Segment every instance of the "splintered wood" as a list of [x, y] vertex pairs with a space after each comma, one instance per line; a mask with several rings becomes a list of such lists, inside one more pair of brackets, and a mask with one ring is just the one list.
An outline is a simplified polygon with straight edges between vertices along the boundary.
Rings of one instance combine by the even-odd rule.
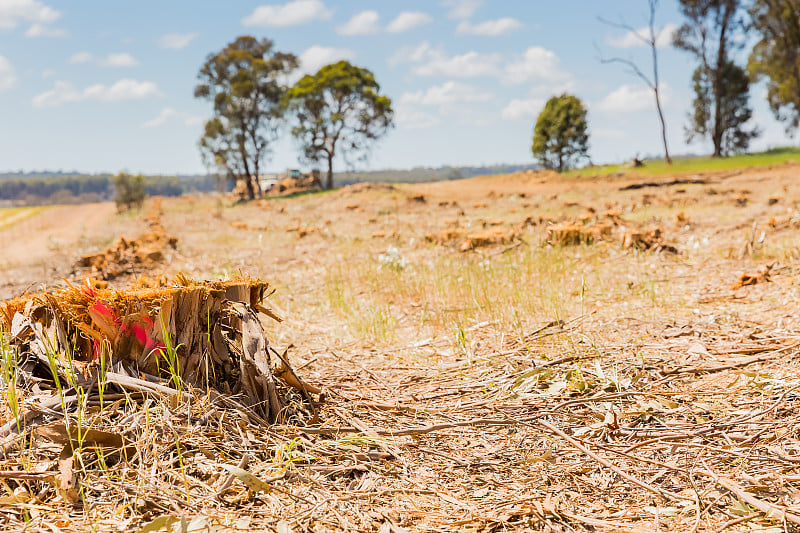
[[469, 251], [477, 248], [494, 245], [511, 243], [519, 239], [519, 232], [513, 229], [507, 230], [497, 227], [491, 229], [468, 235], [462, 243], [460, 247], [460, 251]]
[[73, 372], [81, 379], [89, 380], [103, 360], [118, 375], [172, 383], [179, 375], [181, 383], [200, 388], [212, 387], [225, 394], [239, 396], [245, 404], [270, 421], [278, 420], [287, 405], [285, 384], [300, 389], [305, 397], [314, 388], [303, 384], [290, 368], [287, 359], [270, 348], [259, 314], [275, 320], [281, 320], [263, 301], [272, 292], [268, 283], [250, 279], [197, 283], [179, 275], [172, 286], [155, 289], [123, 290], [98, 289], [90, 286], [70, 287], [25, 296], [0, 303], [0, 326], [10, 334], [10, 343], [16, 352], [20, 368], [39, 375], [53, 375], [52, 362], [56, 364], [59, 374]]
[[665, 242], [661, 228], [654, 228], [647, 230], [636, 230], [625, 233], [622, 238], [622, 247], [627, 249], [632, 248], [640, 250], [651, 250], [659, 252], [664, 251], [672, 253], [677, 253], [677, 248]]
[[567, 245], [589, 244], [610, 238], [613, 230], [613, 225], [606, 223], [599, 223], [589, 226], [584, 226], [580, 224], [555, 224], [548, 227], [546, 240], [549, 244], [569, 246]]
[[730, 289], [735, 290], [747, 286], [771, 281], [771, 272], [775, 264], [770, 264], [760, 268], [755, 274], [746, 273], [742, 273], [736, 281], [730, 285]]
[[98, 253], [83, 255], [78, 262], [78, 266], [88, 269], [91, 276], [98, 279], [107, 281], [126, 275], [134, 274], [164, 261], [165, 257], [164, 252], [169, 248], [175, 249], [177, 245], [177, 238], [169, 236], [161, 222], [160, 201], [146, 218], [149, 231], [134, 239], [121, 236], [107, 249]]

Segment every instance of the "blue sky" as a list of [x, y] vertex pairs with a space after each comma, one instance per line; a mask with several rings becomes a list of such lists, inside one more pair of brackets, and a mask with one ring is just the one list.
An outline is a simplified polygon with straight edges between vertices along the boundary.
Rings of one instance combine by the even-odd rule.
[[[205, 58], [241, 34], [270, 38], [278, 50], [293, 52], [301, 58], [303, 71], [311, 71], [342, 57], [373, 71], [384, 92], [394, 100], [397, 126], [373, 149], [372, 157], [358, 168], [409, 168], [414, 166], [467, 165], [532, 162], [530, 148], [533, 122], [547, 97], [567, 90], [583, 99], [589, 109], [591, 156], [595, 162], [619, 161], [640, 154], [660, 154], [660, 138], [652, 97], [643, 84], [618, 65], [601, 65], [597, 53], [633, 59], [649, 70], [648, 51], [623, 31], [601, 24], [598, 15], [642, 28], [648, 19], [645, 0], [462, 0], [400, 1], [288, 0], [209, 2], [194, 0], [115, 2], [95, 0], [0, 0], [0, 170], [77, 170], [91, 172], [126, 170], [150, 173], [192, 173], [204, 171], [197, 147], [203, 121], [210, 116], [210, 104], [192, 98], [197, 71]], [[683, 131], [691, 101], [690, 78], [694, 65], [690, 56], [666, 46], [659, 50], [670, 145], [672, 153], [705, 152], [706, 144], [685, 145]], [[762, 134], [754, 149], [793, 143], [766, 108], [763, 87], [755, 85], [751, 94]], [[276, 145], [268, 167], [275, 170], [297, 165], [298, 149], [288, 137]], [[676, 1], [662, 0], [657, 21], [666, 36], [680, 21]]]

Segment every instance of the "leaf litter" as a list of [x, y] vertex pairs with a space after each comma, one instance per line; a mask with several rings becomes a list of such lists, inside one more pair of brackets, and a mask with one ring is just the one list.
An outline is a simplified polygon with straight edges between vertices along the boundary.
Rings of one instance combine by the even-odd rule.
[[[449, 350], [438, 338], [408, 344], [406, 358], [379, 357], [365, 344], [314, 349], [301, 367], [290, 366], [290, 353], [265, 340], [272, 375], [293, 408], [270, 419], [270, 409], [219, 375], [184, 361], [180, 368], [195, 370], [174, 380], [165, 357], [157, 373], [147, 372], [146, 347], [182, 346], [179, 328], [162, 337], [142, 318], [161, 319], [145, 297], [118, 299], [102, 294], [117, 319], [133, 308], [136, 321], [104, 321], [102, 312], [63, 324], [68, 342], [75, 328], [85, 335], [90, 357], [47, 357], [49, 341], [62, 335], [44, 297], [30, 306], [30, 323], [20, 320], [12, 337], [14, 311], [5, 338], [3, 356], [26, 357], [14, 379], [5, 379], [5, 426], [0, 431], [8, 443], [0, 473], [2, 520], [7, 529], [80, 530], [86, 523], [99, 530], [142, 531], [454, 531], [769, 531], [792, 530], [800, 514], [800, 448], [797, 365], [800, 337], [791, 330], [745, 318], [701, 317], [685, 322], [657, 317], [610, 317], [588, 312], [547, 322], [525, 334], [512, 335], [488, 321], [470, 330], [469, 350]], [[243, 316], [242, 304], [261, 321], [275, 321], [245, 298], [226, 299], [238, 322], [219, 329], [230, 357], [245, 353], [246, 338], [265, 335]], [[97, 361], [115, 349], [124, 354], [125, 375], [111, 368], [112, 381], [95, 380]], [[623, 341], [584, 333], [620, 330], [622, 320], [637, 321]], [[711, 266], [704, 280], [712, 285], [725, 278]], [[102, 334], [96, 351], [89, 328]], [[27, 300], [13, 307], [25, 316]], [[202, 319], [193, 339], [205, 333]]]

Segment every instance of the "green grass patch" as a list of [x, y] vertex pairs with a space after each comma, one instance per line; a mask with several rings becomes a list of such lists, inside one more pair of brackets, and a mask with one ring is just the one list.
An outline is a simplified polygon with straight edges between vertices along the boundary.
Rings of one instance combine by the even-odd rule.
[[800, 147], [780, 147], [762, 152], [732, 155], [728, 157], [716, 158], [708, 156], [680, 158], [673, 158], [673, 164], [669, 167], [663, 159], [651, 160], [646, 160], [644, 167], [636, 168], [629, 168], [622, 164], [604, 165], [577, 169], [564, 174], [577, 177], [608, 174], [618, 172], [624, 172], [631, 175], [642, 174], [662, 174], [727, 170], [780, 164], [792, 161], [800, 161]]
[[50, 208], [50, 206], [37, 206], [33, 207], [24, 207], [0, 208], [0, 230], [4, 229], [18, 223], [31, 218], [43, 211]]

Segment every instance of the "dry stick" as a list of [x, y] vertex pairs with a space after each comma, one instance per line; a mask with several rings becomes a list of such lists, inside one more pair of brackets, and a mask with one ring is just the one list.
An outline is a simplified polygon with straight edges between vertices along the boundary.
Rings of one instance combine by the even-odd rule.
[[[235, 477], [233, 473], [230, 473], [227, 477], [218, 491], [216, 492], [215, 497], [221, 500], [223, 494], [231, 485]], [[236, 468], [245, 469], [250, 459], [250, 455], [246, 452], [242, 457]]]
[[380, 439], [378, 432], [362, 423], [354, 417], [348, 419], [345, 413], [344, 413], [339, 409], [334, 407], [333, 410], [341, 419], [349, 423], [360, 430], [364, 434], [375, 439], [375, 443], [384, 451], [394, 457], [398, 456], [398, 450], [396, 446], [388, 444]]
[[59, 472], [49, 471], [35, 472], [37, 471], [0, 471], [0, 479], [36, 480], [46, 479], [55, 477], [59, 475]]
[[437, 424], [423, 427], [389, 431], [385, 430], [376, 431], [381, 435], [401, 436], [426, 434], [431, 432], [459, 427], [479, 425], [500, 426], [514, 425], [538, 419], [538, 416], [528, 418], [521, 420], [514, 420], [509, 418], [505, 419], [489, 419], [485, 418], [479, 419], [475, 419], [459, 422]]
[[520, 240], [515, 243], [507, 246], [500, 250], [486, 255], [483, 257], [492, 257], [506, 253], [511, 250], [522, 245], [523, 243], [527, 245], [523, 240]]
[[720, 477], [715, 477], [718, 484], [734, 494], [741, 500], [756, 508], [767, 516], [768, 518], [775, 519], [796, 524], [800, 524], [800, 515], [788, 512], [785, 510], [768, 502], [759, 499], [748, 493], [739, 485], [734, 481], [728, 478]]
[[106, 372], [106, 378], [109, 383], [113, 383], [123, 388], [145, 393], [155, 394], [156, 393], [170, 397], [178, 396], [179, 391], [175, 389], [156, 383], [151, 382], [121, 374], [110, 372]]
[[[262, 427], [266, 427], [270, 426], [269, 422], [262, 418], [251, 409], [236, 401], [232, 398], [219, 392], [212, 388], [210, 388], [206, 391], [210, 400], [221, 403], [227, 407], [235, 410], [251, 422], [255, 422]], [[276, 433], [273, 433], [273, 436], [280, 436]]]
[[780, 507], [765, 501], [759, 499], [746, 491], [732, 479], [725, 477], [721, 477], [711, 470], [705, 462], [701, 460], [706, 469], [705, 473], [712, 477], [719, 485], [733, 494], [741, 500], [762, 512], [768, 518], [785, 522], [789, 522], [800, 525], [800, 515], [788, 512]]
[[658, 495], [666, 499], [679, 500], [694, 500], [694, 498], [680, 495], [654, 487], [628, 474], [605, 459], [596, 454], [587, 448], [579, 441], [573, 438], [551, 424], [545, 421], [540, 420], [539, 424], [564, 439], [578, 449], [601, 464], [612, 470], [623, 478], [648, 491]]
[[[33, 405], [18, 416], [20, 422], [24, 424], [28, 422], [38, 414], [36, 411], [53, 409], [61, 405], [61, 395], [55, 394], [43, 402], [38, 406]], [[0, 428], [0, 437], [6, 437], [19, 430], [17, 426], [17, 418], [13, 418], [9, 422]], [[64, 396], [64, 404], [69, 405], [78, 398], [75, 396]]]
[[[314, 414], [316, 411], [313, 400], [309, 394], [309, 390], [317, 394], [323, 391], [319, 388], [305, 383], [304, 381], [300, 379], [292, 368], [288, 360], [284, 357], [288, 351], [288, 347], [282, 356], [275, 348], [269, 347], [269, 349], [274, 355], [278, 357], [285, 367], [286, 369], [297, 382], [300, 387], [300, 390], [306, 400], [312, 408]], [[291, 387], [294, 385], [287, 381]]]
[[4, 456], [15, 447], [17, 443], [16, 439], [10, 438], [12, 434], [19, 433], [20, 429], [17, 424], [17, 420], [24, 426], [32, 422], [47, 411], [53, 410], [61, 407], [62, 403], [64, 407], [68, 406], [77, 401], [77, 396], [62, 396], [59, 394], [55, 394], [39, 405], [32, 405], [17, 417], [13, 419], [0, 428], [0, 438], [5, 439], [0, 448], [0, 457]]
[[741, 523], [746, 522], [752, 519], [761, 515], [761, 512], [756, 512], [731, 520], [725, 523], [719, 528], [715, 530], [715, 533], [719, 533], [728, 528]]
[[[377, 435], [400, 437], [398, 436], [420, 435], [442, 430], [476, 425], [503, 426], [514, 425], [537, 420], [540, 416], [534, 416], [518, 420], [514, 420], [509, 418], [503, 419], [496, 419], [484, 418], [474, 419], [458, 422], [437, 424], [421, 427], [396, 430], [376, 430]], [[298, 432], [313, 434], [326, 434], [346, 432], [350, 433], [357, 432], [363, 432], [361, 429], [354, 427], [308, 428], [300, 428], [284, 426], [274, 426], [275, 429], [287, 430], [294, 430]]]
[[[718, 424], [711, 423], [703, 424], [699, 428], [683, 433], [674, 433], [661, 436], [664, 438], [670, 437], [679, 437], [688, 438], [694, 436], [706, 435], [713, 432], [740, 425], [744, 423], [764, 416], [773, 410], [781, 404], [786, 396], [798, 389], [800, 384], [785, 390], [778, 399], [766, 408], [749, 415], [741, 416], [730, 421]], [[619, 427], [621, 432], [634, 436], [647, 432], [654, 435], [659, 430], [670, 431], [683, 428], [648, 428], [626, 427]], [[682, 427], [689, 428], [694, 426], [687, 424]]]
[[664, 377], [668, 376], [689, 373], [717, 372], [749, 365], [750, 364], [767, 360], [780, 355], [787, 351], [800, 346], [800, 342], [785, 347], [759, 355], [749, 357], [725, 364], [719, 365], [710, 365], [706, 367], [700, 366], [678, 368], [661, 372]]
[[692, 488], [695, 494], [695, 499], [697, 508], [696, 513], [696, 519], [693, 527], [689, 533], [696, 533], [698, 530], [702, 516], [702, 505], [701, 498], [696, 486], [692, 477], [692, 473], [688, 471], [688, 478]]
[[631, 527], [619, 522], [616, 522], [598, 519], [564, 511], [559, 509], [557, 514], [583, 523], [595, 527], [605, 527], [621, 533], [644, 533], [651, 532], [651, 529], [643, 529]]

